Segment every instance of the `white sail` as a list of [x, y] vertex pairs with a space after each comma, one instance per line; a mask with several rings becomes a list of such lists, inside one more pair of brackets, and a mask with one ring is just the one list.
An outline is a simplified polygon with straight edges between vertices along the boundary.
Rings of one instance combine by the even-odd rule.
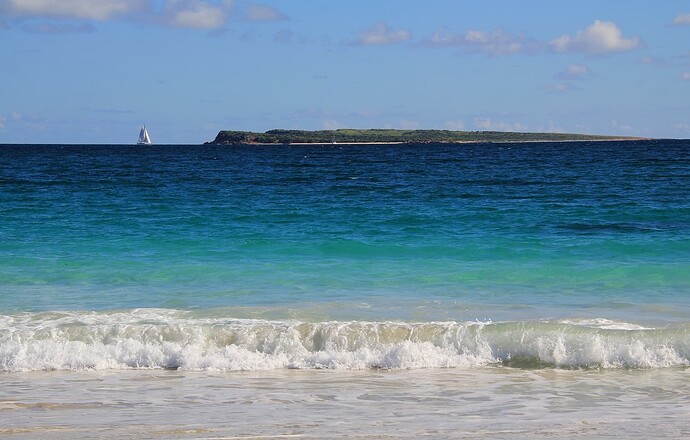
[[141, 129], [140, 131], [139, 138], [137, 143], [141, 145], [151, 145], [151, 141], [147, 130], [145, 124]]

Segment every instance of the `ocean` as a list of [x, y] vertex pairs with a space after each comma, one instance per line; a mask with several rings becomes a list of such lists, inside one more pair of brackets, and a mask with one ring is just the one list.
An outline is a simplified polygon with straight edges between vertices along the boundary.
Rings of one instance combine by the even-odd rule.
[[0, 145], [0, 434], [16, 438], [609, 438], [689, 437], [690, 429], [690, 140], [646, 140], [601, 142], [384, 145], [230, 146]]

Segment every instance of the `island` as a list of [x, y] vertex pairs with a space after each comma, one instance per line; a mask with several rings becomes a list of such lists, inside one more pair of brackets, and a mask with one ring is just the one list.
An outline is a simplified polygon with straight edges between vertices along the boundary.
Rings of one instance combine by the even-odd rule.
[[640, 140], [640, 137], [630, 137], [559, 133], [519, 132], [430, 130], [417, 129], [413, 130], [393, 129], [352, 129], [318, 130], [314, 131], [300, 130], [273, 129], [262, 133], [246, 131], [238, 131], [226, 130], [220, 131], [214, 140], [205, 144], [222, 145], [293, 145], [316, 144], [413, 144], [436, 143], [493, 143], [516, 142], [548, 142], [621, 140]]

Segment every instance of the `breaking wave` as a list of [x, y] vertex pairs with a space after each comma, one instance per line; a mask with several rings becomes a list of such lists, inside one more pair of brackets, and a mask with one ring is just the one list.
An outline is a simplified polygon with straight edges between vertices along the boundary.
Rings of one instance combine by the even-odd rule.
[[233, 371], [283, 369], [355, 369], [477, 368], [495, 365], [525, 368], [663, 368], [690, 365], [690, 327], [686, 324], [672, 327], [650, 328], [602, 319], [499, 322], [316, 322], [255, 320], [213, 316], [187, 311], [160, 309], [137, 309], [117, 312], [52, 312], [0, 315], [0, 371], [11, 372], [53, 370], [162, 369]]

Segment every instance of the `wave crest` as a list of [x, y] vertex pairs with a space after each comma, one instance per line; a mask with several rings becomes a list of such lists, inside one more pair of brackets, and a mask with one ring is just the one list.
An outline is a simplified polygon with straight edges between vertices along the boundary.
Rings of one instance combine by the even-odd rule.
[[687, 326], [653, 329], [605, 320], [524, 321], [499, 323], [483, 322], [328, 322], [272, 321], [197, 316], [191, 312], [147, 309], [108, 313], [66, 312], [32, 313], [0, 316], [0, 371], [131, 369], [135, 368], [231, 371], [293, 368], [306, 369], [375, 369], [474, 368], [493, 365], [533, 368], [553, 367], [578, 368], [658, 368], [690, 365], [690, 338]]

